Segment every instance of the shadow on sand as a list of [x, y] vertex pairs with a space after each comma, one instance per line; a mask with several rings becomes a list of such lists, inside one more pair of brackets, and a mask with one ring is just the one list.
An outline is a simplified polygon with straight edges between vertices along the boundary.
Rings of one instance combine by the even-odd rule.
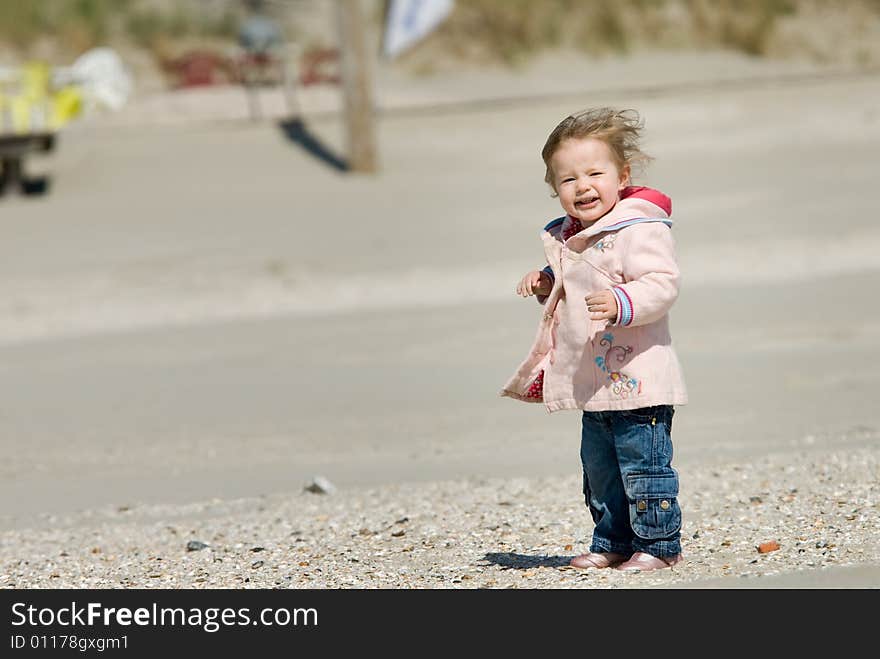
[[292, 117], [280, 121], [278, 125], [282, 132], [289, 141], [302, 147], [310, 154], [341, 173], [349, 170], [348, 163], [330, 150], [310, 131], [302, 119], [298, 117]]
[[540, 555], [536, 556], [526, 555], [509, 552], [503, 553], [487, 553], [484, 558], [487, 562], [509, 569], [518, 569], [525, 570], [539, 567], [558, 568], [568, 567], [573, 556], [546, 556]]

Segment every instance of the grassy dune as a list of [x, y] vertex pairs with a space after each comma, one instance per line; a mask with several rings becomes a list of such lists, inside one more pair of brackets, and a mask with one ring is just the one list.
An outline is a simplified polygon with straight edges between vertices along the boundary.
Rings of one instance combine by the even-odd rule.
[[862, 64], [880, 64], [880, 0], [843, 0], [833, 3], [816, 0], [617, 0], [613, 3], [586, 0], [458, 0], [453, 15], [423, 46], [408, 56], [411, 61], [430, 68], [430, 60], [446, 55], [453, 58], [502, 62], [515, 65], [542, 51], [559, 47], [579, 49], [596, 55], [625, 53], [637, 49], [730, 49], [757, 56], [804, 56], [819, 60], [846, 58]]
[[3, 0], [0, 4], [0, 42], [26, 54], [31, 46], [40, 39], [49, 38], [56, 42], [57, 51], [68, 54], [76, 54], [94, 46], [122, 41], [151, 49], [156, 47], [163, 41], [190, 37], [229, 38], [235, 34], [239, 13], [239, 3], [235, 1], [176, 0], [172, 2], [162, 2], [155, 0]]
[[[400, 59], [404, 65], [425, 73], [444, 65], [463, 62], [517, 65], [546, 50], [575, 48], [596, 55], [624, 53], [639, 49], [731, 49], [757, 56], [804, 56], [821, 61], [847, 61], [863, 65], [880, 65], [880, 0], [614, 0], [456, 0], [454, 12], [438, 30]], [[98, 44], [125, 45], [161, 55], [199, 40], [220, 46], [233, 38], [245, 8], [242, 0], [1, 0], [0, 5], [0, 45], [27, 57], [35, 44], [50, 39], [57, 54], [69, 57]], [[267, 0], [266, 7], [281, 20], [292, 39], [324, 47], [335, 44], [334, 0]], [[376, 30], [380, 30], [386, 0], [363, 0]], [[306, 14], [322, 16], [318, 22], [306, 20]]]

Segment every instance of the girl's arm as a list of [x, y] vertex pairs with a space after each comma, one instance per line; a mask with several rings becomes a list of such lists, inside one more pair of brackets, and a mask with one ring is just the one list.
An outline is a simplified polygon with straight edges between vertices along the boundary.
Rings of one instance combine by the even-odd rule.
[[667, 313], [677, 298], [679, 292], [680, 274], [675, 255], [674, 242], [670, 227], [660, 222], [635, 224], [621, 231], [629, 235], [623, 255], [622, 271], [625, 283], [611, 288], [618, 302], [617, 324], [623, 326], [640, 326], [656, 321]]

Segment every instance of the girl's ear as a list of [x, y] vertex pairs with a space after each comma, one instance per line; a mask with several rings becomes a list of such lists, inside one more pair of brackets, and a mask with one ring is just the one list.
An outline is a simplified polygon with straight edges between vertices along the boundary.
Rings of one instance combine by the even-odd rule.
[[626, 187], [630, 185], [630, 181], [631, 169], [628, 163], [621, 168], [620, 173], [620, 177], [618, 189], [621, 190]]

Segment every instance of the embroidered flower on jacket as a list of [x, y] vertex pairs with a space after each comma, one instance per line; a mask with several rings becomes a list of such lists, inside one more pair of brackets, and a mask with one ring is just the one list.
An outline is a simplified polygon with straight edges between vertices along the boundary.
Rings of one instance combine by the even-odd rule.
[[604, 334], [600, 341], [600, 345], [608, 348], [604, 356], [598, 356], [594, 359], [599, 368], [606, 373], [608, 378], [612, 383], [612, 390], [614, 394], [622, 398], [626, 398], [637, 388], [636, 394], [641, 392], [641, 385], [640, 381], [629, 376], [619, 370], [615, 370], [615, 363], [622, 364], [633, 350], [632, 346], [613, 346], [614, 336], [610, 332]]
[[592, 247], [603, 253], [608, 249], [611, 249], [614, 245], [617, 233], [611, 233], [605, 235], [597, 242]]

